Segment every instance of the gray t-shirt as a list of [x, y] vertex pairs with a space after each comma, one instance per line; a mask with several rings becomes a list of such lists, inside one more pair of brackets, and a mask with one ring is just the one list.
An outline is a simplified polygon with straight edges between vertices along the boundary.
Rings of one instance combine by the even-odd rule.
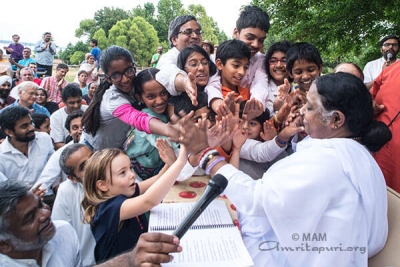
[[106, 148], [121, 148], [126, 139], [129, 132], [130, 132], [131, 126], [125, 123], [118, 118], [114, 117], [113, 113], [116, 109], [122, 105], [127, 104], [132, 105], [135, 101], [134, 97], [123, 93], [117, 89], [113, 84], [109, 89], [107, 89], [103, 96], [100, 108], [100, 126], [95, 136], [85, 132], [83, 133], [85, 141], [89, 143], [95, 150], [100, 150]]

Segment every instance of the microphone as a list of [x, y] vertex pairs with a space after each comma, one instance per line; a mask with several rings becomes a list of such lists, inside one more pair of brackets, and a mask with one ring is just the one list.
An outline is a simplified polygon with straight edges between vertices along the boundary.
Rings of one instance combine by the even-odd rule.
[[387, 63], [390, 64], [390, 60], [392, 59], [393, 55], [393, 54], [389, 52], [388, 54], [387, 52], [387, 58], [386, 56], [387, 60]]
[[175, 231], [174, 231], [173, 235], [176, 235], [180, 240], [183, 236], [197, 219], [210, 203], [218, 196], [224, 191], [228, 183], [228, 181], [224, 176], [220, 174], [216, 174], [209, 182], [201, 198], [197, 202]]

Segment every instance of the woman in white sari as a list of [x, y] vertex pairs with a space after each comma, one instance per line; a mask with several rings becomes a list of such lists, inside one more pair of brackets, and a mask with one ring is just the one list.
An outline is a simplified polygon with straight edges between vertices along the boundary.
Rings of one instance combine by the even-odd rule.
[[[82, 63], [77, 73], [82, 70], [86, 71], [88, 74], [87, 80], [86, 83], [89, 84], [89, 83], [96, 82], [96, 84], [98, 79], [97, 62], [94, 61], [94, 56], [90, 54], [88, 54], [86, 58], [86, 63]], [[74, 82], [78, 83], [79, 85], [78, 75], [75, 76]]]
[[[255, 180], [224, 161], [215, 153], [204, 152], [208, 147], [205, 128], [201, 131], [188, 119], [183, 119], [179, 141], [186, 145], [196, 163], [198, 159], [211, 175], [222, 174], [230, 181], [224, 193], [237, 209], [244, 242], [254, 261], [254, 266], [367, 266], [368, 258], [379, 252], [385, 244], [388, 232], [386, 187], [382, 172], [370, 153], [378, 150], [391, 139], [391, 133], [385, 124], [373, 120], [373, 112], [371, 96], [362, 81], [350, 74], [343, 73], [320, 76], [312, 86], [307, 96], [307, 103], [301, 108], [302, 126], [309, 137], [299, 143], [296, 153], [279, 161], [268, 170], [260, 180]], [[290, 140], [279, 140], [283, 143]]]

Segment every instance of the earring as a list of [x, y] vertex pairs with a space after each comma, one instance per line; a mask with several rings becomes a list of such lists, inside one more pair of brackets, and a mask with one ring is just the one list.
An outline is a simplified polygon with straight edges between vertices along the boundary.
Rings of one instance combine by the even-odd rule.
[[336, 125], [334, 125], [334, 129], [337, 129], [339, 127]]

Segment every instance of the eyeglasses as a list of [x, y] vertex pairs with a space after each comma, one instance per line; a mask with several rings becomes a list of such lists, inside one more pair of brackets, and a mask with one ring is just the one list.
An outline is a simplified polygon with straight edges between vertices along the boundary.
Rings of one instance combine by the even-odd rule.
[[389, 48], [387, 47], [393, 46], [391, 47], [396, 48], [400, 45], [397, 43], [385, 43], [384, 42], [383, 47]]
[[188, 29], [186, 29], [182, 31], [179, 31], [178, 34], [182, 33], [183, 34], [188, 35], [186, 36], [190, 36], [194, 33], [193, 32], [197, 35], [200, 36], [198, 35], [202, 35], [202, 33], [201, 29], [198, 29], [194, 30], [190, 28]]
[[122, 76], [124, 75], [129, 78], [130, 78], [134, 77], [136, 73], [136, 69], [134, 65], [131, 65], [125, 69], [123, 73], [117, 72], [113, 73], [110, 75], [105, 75], [114, 82], [118, 82], [122, 80]]
[[201, 64], [204, 68], [205, 67], [209, 66], [209, 64], [208, 60], [204, 59], [205, 60], [199, 61], [196, 60], [188, 62], [187, 67], [193, 67], [191, 68], [199, 67]]
[[286, 64], [286, 58], [280, 59], [274, 58], [270, 58], [268, 62], [272, 65], [275, 65], [279, 63], [277, 62], [281, 62], [281, 64]]

